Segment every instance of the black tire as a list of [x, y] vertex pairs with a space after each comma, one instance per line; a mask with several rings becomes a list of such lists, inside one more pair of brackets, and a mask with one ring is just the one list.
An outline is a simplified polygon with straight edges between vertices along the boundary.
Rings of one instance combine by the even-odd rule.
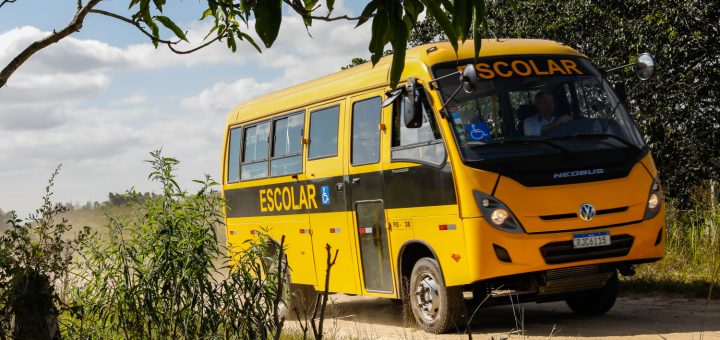
[[414, 318], [419, 328], [427, 332], [437, 334], [446, 332], [451, 329], [462, 330], [465, 326], [465, 315], [464, 301], [462, 293], [462, 287], [446, 287], [437, 261], [430, 258], [422, 258], [415, 263], [410, 280], [410, 284], [407, 295]]
[[566, 303], [574, 313], [582, 315], [600, 315], [606, 313], [614, 306], [618, 293], [618, 281], [617, 274], [613, 274], [611, 277], [603, 287], [596, 289], [572, 293], [566, 298]]

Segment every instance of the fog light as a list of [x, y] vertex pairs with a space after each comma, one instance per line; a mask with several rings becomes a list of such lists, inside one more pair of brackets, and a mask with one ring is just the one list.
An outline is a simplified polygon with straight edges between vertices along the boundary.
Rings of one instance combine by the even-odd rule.
[[493, 243], [493, 247], [497, 257], [500, 261], [504, 262], [511, 263], [512, 261], [509, 254], [506, 249], [498, 245], [494, 244]]
[[649, 198], [648, 201], [648, 208], [652, 210], [656, 209], [658, 207], [659, 203], [659, 198], [657, 194], [656, 193], [652, 193]]
[[491, 220], [492, 220], [494, 224], [498, 225], [498, 226], [503, 224], [508, 217], [509, 215], [507, 211], [503, 209], [499, 208], [494, 210], [491, 215]]

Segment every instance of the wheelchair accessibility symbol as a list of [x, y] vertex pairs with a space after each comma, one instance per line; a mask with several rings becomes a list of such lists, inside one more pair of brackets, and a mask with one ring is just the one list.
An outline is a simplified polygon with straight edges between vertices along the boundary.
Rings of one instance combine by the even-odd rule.
[[465, 128], [469, 141], [487, 141], [491, 139], [489, 128], [487, 124], [483, 122], [481, 122], [474, 124], [465, 124]]
[[330, 203], [330, 193], [329, 186], [321, 186], [320, 188], [321, 194], [321, 198], [322, 204], [327, 205], [331, 204]]

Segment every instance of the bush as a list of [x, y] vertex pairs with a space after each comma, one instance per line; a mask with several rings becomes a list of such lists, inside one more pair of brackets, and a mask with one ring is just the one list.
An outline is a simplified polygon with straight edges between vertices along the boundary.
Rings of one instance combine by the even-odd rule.
[[223, 224], [223, 200], [213, 189], [217, 184], [208, 177], [201, 181], [195, 181], [201, 188], [192, 195], [181, 189], [174, 177], [174, 171], [178, 163], [175, 159], [164, 157], [157, 151], [152, 153], [150, 179], [161, 184], [161, 194], [141, 197], [134, 191], [129, 192], [127, 202], [136, 202], [139, 217], [134, 222], [109, 218], [109, 239], [89, 238], [85, 244], [84, 258], [77, 266], [78, 277], [74, 280], [76, 312], [69, 320], [68, 332], [73, 338], [122, 337], [127, 339], [144, 338], [243, 338], [247, 339], [266, 338], [280, 333], [283, 320], [276, 315], [282, 274], [271, 269], [281, 252], [275, 252], [276, 247], [264, 236], [244, 245], [242, 253], [234, 254], [236, 265], [231, 265], [227, 250], [218, 245], [215, 230]]
[[60, 337], [57, 316], [67, 307], [61, 293], [70, 272], [70, 264], [80, 244], [85, 240], [90, 231], [85, 227], [74, 239], [67, 239], [67, 235], [73, 227], [63, 218], [58, 216], [67, 211], [67, 205], [51, 203], [52, 188], [60, 166], [53, 173], [46, 187], [42, 206], [24, 222], [13, 212], [10, 213], [10, 228], [0, 238], [0, 340], [10, 336], [19, 339], [52, 339]]
[[652, 264], [640, 266], [636, 276], [625, 278], [623, 284], [628, 289], [641, 292], [653, 291], [677, 293], [695, 297], [720, 298], [720, 204], [706, 192], [698, 192], [694, 204], [695, 208], [686, 210], [678, 209], [675, 201], [671, 200], [667, 202], [666, 228], [667, 226], [666, 253], [662, 260]]

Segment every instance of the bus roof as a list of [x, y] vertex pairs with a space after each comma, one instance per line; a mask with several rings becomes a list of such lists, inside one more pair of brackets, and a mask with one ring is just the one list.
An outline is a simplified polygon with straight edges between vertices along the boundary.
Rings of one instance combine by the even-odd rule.
[[[281, 112], [288, 112], [311, 104], [326, 101], [365, 89], [375, 88], [389, 84], [390, 57], [384, 57], [373, 67], [370, 62], [296, 85], [246, 101], [238, 106], [229, 114], [228, 121], [229, 125], [252, 120]], [[483, 39], [480, 57], [508, 55], [536, 54], [583, 55], [575, 50], [560, 43], [548, 40], [532, 39]], [[408, 50], [406, 54], [406, 64], [401, 81], [411, 75], [408, 71], [424, 65], [432, 65], [443, 62], [473, 58], [473, 41], [469, 40], [460, 45], [456, 56], [449, 42], [432, 43], [415, 47]], [[431, 47], [435, 47], [435, 51], [429, 51]]]

